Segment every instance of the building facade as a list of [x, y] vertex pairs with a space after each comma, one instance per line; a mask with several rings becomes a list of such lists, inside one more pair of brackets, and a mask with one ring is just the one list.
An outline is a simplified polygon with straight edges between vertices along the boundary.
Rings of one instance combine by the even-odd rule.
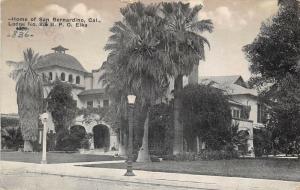
[[[44, 86], [44, 97], [47, 97], [53, 86], [53, 82], [57, 79], [61, 81], [72, 85], [72, 97], [76, 102], [78, 108], [85, 108], [89, 107], [98, 108], [108, 107], [110, 103], [110, 99], [105, 93], [103, 81], [99, 80], [101, 73], [101, 69], [96, 70], [92, 70], [92, 72], [88, 72], [76, 58], [66, 53], [68, 49], [61, 46], [52, 48], [53, 52], [43, 56], [40, 62], [35, 66], [38, 73], [49, 80]], [[88, 121], [81, 115], [77, 116], [70, 128], [75, 127], [83, 128], [85, 132], [92, 135], [90, 142], [90, 149], [97, 149], [101, 151], [118, 150], [118, 141], [117, 134], [109, 124], [101, 120], [97, 114], [91, 114]], [[49, 130], [54, 130], [54, 125], [51, 118], [49, 121]]]
[[[44, 56], [41, 62], [36, 67], [37, 71], [42, 75], [47, 78], [50, 82], [44, 86], [44, 94], [46, 98], [53, 84], [51, 82], [58, 79], [64, 82], [72, 84], [73, 88], [72, 93], [73, 98], [77, 103], [77, 108], [98, 107], [108, 107], [111, 101], [109, 97], [105, 93], [105, 85], [103, 81], [99, 80], [103, 71], [101, 68], [97, 70], [87, 71], [76, 58], [66, 53], [69, 49], [59, 46], [51, 49], [55, 52], [53, 52]], [[232, 121], [233, 125], [238, 125], [238, 129], [247, 131], [249, 133], [249, 137], [246, 149], [253, 156], [254, 152], [253, 139], [253, 129], [263, 127], [263, 106], [259, 103], [258, 98], [257, 91], [249, 88], [247, 84], [240, 75], [230, 76], [203, 76], [199, 77], [198, 72], [198, 67], [195, 66], [190, 76], [184, 78], [183, 82], [185, 86], [189, 83], [207, 84], [220, 89], [228, 96], [232, 114]], [[92, 114], [88, 123], [82, 114], [76, 118], [70, 128], [77, 126], [78, 127], [83, 127], [86, 132], [92, 134], [91, 144], [90, 149], [99, 149], [105, 151], [118, 150], [119, 146], [119, 135], [110, 125], [106, 123], [96, 114]], [[168, 99], [172, 99], [172, 90], [170, 87], [167, 97]], [[54, 130], [54, 125], [50, 121], [49, 125], [52, 130]], [[172, 79], [169, 86], [172, 87]]]
[[219, 89], [223, 90], [224, 94], [228, 96], [232, 117], [232, 124], [237, 125], [239, 130], [243, 130], [248, 132], [249, 136], [247, 144], [247, 147], [239, 147], [239, 149], [246, 149], [248, 153], [254, 155], [253, 132], [254, 128], [259, 128], [264, 127], [264, 116], [265, 118], [264, 110], [264, 106], [259, 102], [258, 97], [257, 91], [249, 88], [247, 83], [243, 79], [240, 75], [235, 75], [231, 76], [203, 76], [199, 78], [199, 84], [208, 84]]

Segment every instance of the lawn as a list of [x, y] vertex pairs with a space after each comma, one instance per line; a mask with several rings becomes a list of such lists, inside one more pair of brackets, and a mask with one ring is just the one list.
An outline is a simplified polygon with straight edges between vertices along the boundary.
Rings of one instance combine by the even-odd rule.
[[[116, 158], [112, 156], [104, 155], [91, 155], [75, 153], [60, 153], [48, 152], [47, 155], [47, 161], [49, 164], [60, 163], [65, 163], [86, 162], [103, 161], [118, 160], [123, 160], [123, 158]], [[41, 152], [1, 152], [1, 160], [11, 161], [22, 162], [35, 163], [39, 163], [41, 162], [42, 154]]]
[[[174, 161], [167, 161], [147, 163], [134, 163], [133, 166], [135, 170], [142, 170], [158, 172], [183, 173], [202, 175], [230, 176], [237, 177], [268, 179], [281, 180], [300, 181], [300, 160], [274, 159], [236, 159], [234, 160], [203, 161], [178, 162]], [[86, 165], [84, 166], [91, 167], [112, 168], [116, 168], [125, 169], [126, 165], [122, 163], [116, 164]]]

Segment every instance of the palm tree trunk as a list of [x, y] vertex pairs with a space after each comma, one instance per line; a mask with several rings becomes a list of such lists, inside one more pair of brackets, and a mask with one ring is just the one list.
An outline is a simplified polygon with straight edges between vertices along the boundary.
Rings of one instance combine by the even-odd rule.
[[149, 151], [148, 137], [149, 129], [149, 117], [150, 113], [149, 115], [150, 110], [148, 110], [147, 113], [146, 119], [144, 125], [144, 132], [142, 146], [139, 151], [137, 160], [135, 161], [138, 162], [151, 162]]
[[24, 140], [24, 152], [33, 152], [33, 147], [31, 141], [27, 140]]
[[174, 135], [173, 154], [175, 155], [183, 152], [183, 127], [181, 123], [179, 117], [180, 117], [179, 113], [180, 114], [181, 101], [179, 97], [179, 93], [183, 88], [183, 77], [184, 76], [180, 75], [175, 78], [174, 87]]

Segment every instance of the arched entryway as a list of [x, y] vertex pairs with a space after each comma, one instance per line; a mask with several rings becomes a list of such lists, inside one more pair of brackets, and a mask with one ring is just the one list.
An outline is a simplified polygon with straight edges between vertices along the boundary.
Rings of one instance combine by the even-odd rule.
[[94, 148], [97, 149], [103, 149], [105, 151], [109, 151], [110, 143], [110, 137], [109, 128], [106, 126], [101, 124], [93, 127], [94, 143]]

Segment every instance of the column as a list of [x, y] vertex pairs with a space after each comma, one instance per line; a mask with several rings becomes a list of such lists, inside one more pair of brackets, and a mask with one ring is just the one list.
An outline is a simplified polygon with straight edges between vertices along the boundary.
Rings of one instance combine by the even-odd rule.
[[254, 149], [253, 136], [253, 128], [250, 128], [249, 131], [249, 138], [247, 142], [248, 146], [248, 152], [250, 152], [250, 156], [253, 157], [255, 157]]
[[112, 151], [112, 148], [115, 148], [116, 151], [118, 147], [117, 144], [118, 146], [117, 137], [116, 135], [110, 135], [110, 144], [109, 151]]
[[94, 150], [94, 134], [91, 138], [90, 140], [89, 138], [90, 144], [90, 150]]
[[201, 152], [200, 151], [200, 140], [198, 135], [196, 138], [196, 145], [197, 153]]

